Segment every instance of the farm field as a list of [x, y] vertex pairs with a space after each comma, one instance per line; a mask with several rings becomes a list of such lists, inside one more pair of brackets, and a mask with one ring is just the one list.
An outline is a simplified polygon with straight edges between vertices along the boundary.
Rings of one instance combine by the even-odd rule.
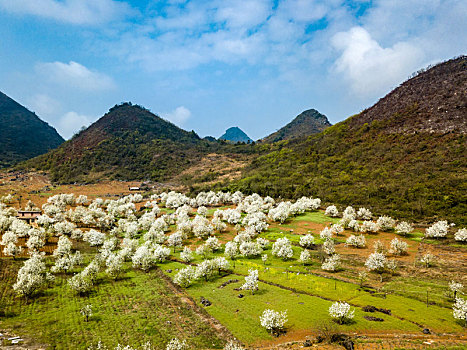
[[[67, 222], [73, 222], [85, 237], [92, 230], [103, 231], [105, 240], [93, 247], [89, 238], [74, 237], [47, 227], [47, 242], [41, 249], [47, 272], [53, 270], [57, 257], [54, 253], [61, 236], [68, 236], [72, 244], [71, 253], [80, 252], [82, 261], [66, 271], [54, 272], [55, 280], [44, 284], [28, 298], [17, 294], [13, 288], [20, 268], [28, 259], [27, 237], [19, 237], [17, 244], [24, 250], [14, 258], [4, 253], [4, 246], [0, 246], [0, 333], [22, 337], [24, 346], [33, 349], [85, 349], [100, 342], [110, 347], [122, 344], [141, 346], [149, 341], [159, 350], [174, 338], [185, 340], [191, 349], [221, 349], [231, 339], [247, 348], [300, 348], [306, 339], [313, 340], [327, 332], [349, 336], [356, 349], [429, 349], [467, 349], [466, 325], [453, 317], [454, 296], [448, 285], [453, 281], [467, 285], [467, 246], [452, 237], [457, 228], [450, 230], [446, 238], [425, 238], [425, 226], [417, 227], [405, 236], [397, 235], [393, 229], [364, 234], [366, 241], [365, 248], [355, 248], [345, 242], [356, 232], [348, 227], [332, 237], [335, 252], [329, 255], [322, 250], [328, 239], [321, 236], [322, 231], [341, 222], [341, 218], [325, 215], [325, 206], [288, 216], [282, 224], [267, 216], [253, 238], [269, 241], [259, 254], [227, 256], [225, 244], [236, 240], [250, 230], [247, 222], [249, 197], [244, 197], [241, 206], [230, 202], [186, 208], [191, 230], [176, 246], [170, 243], [171, 237], [181, 230], [182, 205], [169, 205], [170, 197], [157, 195], [150, 199], [137, 194], [117, 202], [119, 191], [124, 192], [129, 185], [123, 182], [108, 199], [127, 209], [116, 216], [116, 221], [106, 227], [82, 222], [71, 215], [81, 206], [75, 203], [62, 206]], [[74, 293], [68, 282], [75, 276], [81, 274], [104, 254], [117, 254], [125, 249], [123, 241], [129, 238], [141, 248], [150, 240], [159, 239], [157, 246], [167, 249], [165, 259], [151, 262], [147, 269], [142, 262], [135, 263], [135, 252], [125, 258], [116, 277], [109, 274], [104, 260], [93, 278], [92, 287], [82, 293]], [[224, 258], [229, 266], [215, 269], [203, 278], [192, 279], [187, 287], [177, 286], [177, 275], [188, 266], [199, 267], [205, 262]], [[386, 258], [397, 261], [397, 268], [376, 273], [368, 270], [365, 264], [376, 242], [383, 247]], [[266, 309], [287, 312], [287, 322], [278, 337], [260, 325], [260, 317]], [[355, 316], [343, 324], [335, 323], [328, 310], [336, 301], [348, 303]], [[273, 253], [273, 245], [285, 237], [290, 243], [291, 254], [285, 259]], [[106, 196], [110, 184], [81, 190], [91, 201]], [[253, 291], [240, 289], [251, 270], [258, 270], [258, 290]], [[407, 253], [399, 256], [390, 252], [391, 241], [396, 237], [407, 243]], [[218, 229], [216, 217], [237, 210], [242, 211], [237, 224], [229, 223], [227, 216], [223, 217], [224, 228]], [[198, 215], [215, 227], [208, 236], [196, 233]], [[300, 239], [311, 234], [315, 242], [307, 248], [310, 258], [305, 265], [300, 257], [304, 250]], [[340, 267], [334, 271], [323, 270], [322, 265], [327, 258], [336, 255], [340, 256]], [[343, 349], [342, 345], [325, 341], [314, 345], [324, 349]], [[220, 245], [214, 249], [201, 251], [207, 244], [207, 237], [215, 237]], [[153, 226], [162, 223], [161, 218], [168, 220], [166, 228], [161, 228], [163, 239], [158, 238]], [[436, 258], [429, 268], [419, 261], [428, 252]], [[87, 321], [79, 311], [87, 305], [92, 305], [93, 312]], [[52, 192], [47, 198], [53, 198], [43, 209], [55, 203], [60, 208], [58, 193]], [[119, 244], [105, 252], [104, 243], [113, 239]], [[183, 253], [188, 246], [192, 252], [192, 259], [184, 260]], [[100, 203], [99, 207], [110, 214], [109, 204]], [[139, 225], [134, 233], [127, 225], [132, 222]], [[20, 205], [15, 199], [4, 208]], [[90, 211], [96, 209], [89, 203], [82, 205]], [[16, 348], [5, 339], [5, 348]], [[265, 210], [271, 213], [277, 202]], [[361, 226], [365, 220], [356, 220]], [[362, 272], [368, 273], [363, 281]]]

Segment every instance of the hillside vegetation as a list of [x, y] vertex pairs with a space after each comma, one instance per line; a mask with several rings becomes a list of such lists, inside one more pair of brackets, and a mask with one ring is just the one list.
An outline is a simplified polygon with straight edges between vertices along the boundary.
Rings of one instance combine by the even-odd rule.
[[54, 151], [24, 163], [20, 168], [34, 168], [48, 171], [53, 182], [63, 183], [84, 182], [91, 182], [102, 179], [167, 181], [189, 167], [200, 162], [204, 155], [215, 152], [241, 154], [255, 152], [254, 145], [235, 145], [222, 142], [212, 142], [200, 139], [194, 131], [188, 132], [161, 118], [142, 107], [127, 102], [112, 108], [99, 120]]
[[386, 212], [399, 217], [430, 220], [435, 217], [443, 217], [458, 223], [467, 223], [467, 164], [466, 160], [467, 104], [467, 57], [461, 57], [436, 66], [407, 81], [369, 109], [306, 139], [276, 143], [273, 151], [256, 159], [246, 168], [241, 180], [231, 185], [231, 189], [289, 198], [313, 194], [329, 202], [356, 205], [367, 205], [380, 212]]
[[36, 115], [0, 91], [0, 167], [7, 167], [17, 163], [44, 153], [59, 146], [64, 141], [54, 128], [50, 126]]

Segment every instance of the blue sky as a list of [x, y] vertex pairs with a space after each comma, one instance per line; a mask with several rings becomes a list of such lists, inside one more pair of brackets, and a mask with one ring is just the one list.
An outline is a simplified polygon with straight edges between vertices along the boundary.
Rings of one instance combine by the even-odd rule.
[[82, 127], [96, 120], [115, 104], [126, 101], [140, 104], [186, 130], [194, 130], [201, 136], [220, 136], [229, 126], [238, 126], [254, 139], [264, 137], [287, 123], [303, 110], [314, 108], [327, 115], [331, 122], [335, 123], [371, 105], [421, 67], [467, 53], [467, 2], [463, 0], [393, 0], [351, 1], [329, 0], [168, 0], [164, 1], [66, 0], [0, 0], [0, 90], [35, 112], [67, 138]]

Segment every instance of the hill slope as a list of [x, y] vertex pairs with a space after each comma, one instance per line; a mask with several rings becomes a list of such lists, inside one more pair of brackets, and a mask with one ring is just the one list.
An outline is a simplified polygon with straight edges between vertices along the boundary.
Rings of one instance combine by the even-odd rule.
[[50, 126], [33, 113], [0, 91], [0, 167], [10, 166], [21, 161], [31, 158], [44, 153], [59, 146], [64, 140], [57, 132], [54, 128]]
[[237, 127], [231, 127], [220, 137], [219, 138], [220, 140], [224, 140], [234, 142], [243, 142], [247, 143], [253, 141], [248, 135], [239, 128]]
[[274, 151], [257, 159], [243, 172], [243, 179], [232, 185], [230, 189], [287, 197], [297, 197], [303, 195], [316, 195], [329, 203], [371, 206], [374, 211], [389, 213], [398, 217], [417, 218], [437, 217], [450, 219], [460, 223], [467, 224], [467, 123], [467, 104], [465, 99], [467, 86], [467, 60], [465, 56], [438, 65], [405, 82], [369, 109], [306, 139], [292, 141], [285, 145], [281, 144], [273, 145]]
[[296, 117], [289, 123], [277, 131], [261, 140], [267, 143], [271, 143], [283, 140], [289, 140], [321, 132], [328, 127], [332, 125], [328, 120], [326, 116], [314, 109], [310, 109], [303, 112]]
[[123, 103], [112, 108], [104, 116], [57, 149], [46, 154], [30, 160], [20, 166], [23, 168], [44, 170], [49, 172], [53, 182], [64, 183], [81, 182], [91, 182], [102, 179], [142, 180], [165, 181], [172, 179], [186, 169], [200, 162], [203, 156], [211, 152], [244, 152], [233, 145], [223, 145], [219, 143], [202, 140], [193, 132], [188, 132], [161, 118], [140, 106]]

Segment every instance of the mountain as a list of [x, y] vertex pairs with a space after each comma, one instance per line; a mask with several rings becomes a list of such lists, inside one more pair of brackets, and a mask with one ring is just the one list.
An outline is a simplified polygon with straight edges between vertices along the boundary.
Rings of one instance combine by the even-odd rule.
[[[52, 181], [58, 183], [71, 183], [75, 182], [84, 183], [105, 179], [166, 181], [175, 177], [186, 169], [196, 165], [208, 154], [212, 153], [237, 154], [255, 152], [250, 148], [232, 145], [225, 145], [200, 139], [194, 131], [188, 132], [159, 117], [143, 107], [129, 103], [123, 103], [113, 107], [104, 116], [55, 150], [30, 160], [20, 165], [18, 169], [37, 169], [49, 172]], [[209, 171], [209, 163], [205, 166]], [[210, 178], [215, 179], [213, 174]]]
[[326, 116], [314, 109], [310, 109], [303, 112], [296, 117], [289, 123], [277, 131], [261, 140], [266, 143], [271, 143], [283, 140], [289, 140], [306, 136], [320, 132], [332, 125], [328, 120]]
[[462, 56], [421, 71], [414, 77], [405, 82], [370, 108], [362, 112], [307, 138], [295, 139], [286, 144], [274, 144], [271, 152], [255, 159], [243, 172], [242, 179], [232, 184], [229, 189], [288, 198], [310, 195], [319, 196], [325, 203], [370, 207], [374, 212], [385, 213], [402, 218], [435, 220], [440, 217], [462, 224], [467, 224], [467, 56]]
[[0, 167], [10, 166], [24, 160], [37, 156], [57, 147], [64, 142], [64, 139], [59, 135], [55, 129], [42, 120], [34, 113], [30, 111], [0, 91]]
[[253, 141], [248, 135], [239, 128], [237, 127], [231, 127], [218, 139], [234, 142], [243, 142], [247, 143]]

